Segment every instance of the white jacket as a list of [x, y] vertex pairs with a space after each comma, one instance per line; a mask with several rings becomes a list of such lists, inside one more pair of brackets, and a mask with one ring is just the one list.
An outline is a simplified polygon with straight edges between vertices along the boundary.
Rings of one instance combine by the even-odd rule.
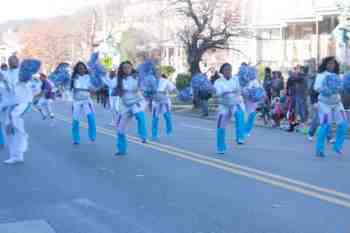
[[227, 80], [226, 78], [222, 77], [215, 81], [214, 86], [216, 92], [216, 96], [220, 99], [224, 98], [224, 95], [227, 93], [232, 93], [234, 96], [236, 104], [239, 104], [243, 102], [243, 98], [241, 94], [241, 87], [240, 85], [238, 76], [233, 76], [233, 77]]

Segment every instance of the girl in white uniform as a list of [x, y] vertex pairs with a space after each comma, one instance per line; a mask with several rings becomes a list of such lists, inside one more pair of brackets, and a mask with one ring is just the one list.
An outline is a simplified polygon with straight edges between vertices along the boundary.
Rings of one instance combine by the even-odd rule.
[[73, 94], [73, 98], [72, 115], [73, 115], [72, 128], [73, 143], [76, 145], [80, 145], [80, 120], [83, 115], [87, 117], [88, 123], [88, 134], [89, 138], [93, 143], [96, 139], [96, 127], [94, 110], [90, 92], [95, 90], [95, 89], [91, 81], [91, 78], [88, 72], [87, 66], [82, 62], [78, 62], [74, 68], [72, 76], [71, 85], [71, 89]]
[[[14, 55], [13, 55], [9, 57], [8, 61], [9, 65], [9, 69], [3, 72], [2, 89], [2, 91], [1, 96], [2, 94], [1, 103], [4, 106], [6, 106], [10, 100], [11, 102], [14, 95], [15, 88], [18, 82], [19, 68], [19, 59]], [[5, 116], [8, 112], [8, 108], [4, 107], [4, 108], [2, 108], [2, 119], [0, 122], [0, 147], [4, 147], [5, 145], [5, 136], [3, 130], [4, 132], [5, 125], [4, 127], [5, 121]]]
[[7, 102], [12, 95], [11, 90], [5, 78], [4, 74], [0, 71], [0, 147], [2, 150], [5, 146], [5, 136], [4, 131], [5, 121], [7, 113], [7, 108], [4, 106], [7, 106]]
[[21, 64], [19, 75], [19, 81], [15, 87], [12, 101], [8, 102], [9, 110], [6, 119], [6, 131], [10, 156], [10, 158], [3, 163], [12, 164], [24, 161], [24, 154], [28, 147], [28, 136], [25, 130], [23, 116], [29, 109], [33, 99], [32, 91], [28, 83], [31, 79], [33, 74], [37, 72], [40, 68], [41, 62], [37, 60], [30, 59], [24, 60]]
[[114, 95], [113, 90], [116, 88], [117, 84], [117, 80], [116, 73], [114, 70], [109, 73], [108, 77], [103, 77], [103, 81], [108, 87], [109, 101], [110, 105], [110, 109], [112, 113], [112, 120], [111, 125], [115, 126], [116, 124], [117, 119], [119, 111], [120, 111], [119, 107], [120, 103], [120, 99], [119, 97]]
[[116, 156], [123, 155], [127, 154], [127, 145], [126, 130], [127, 124], [134, 116], [137, 121], [138, 134], [141, 139], [143, 143], [146, 143], [147, 133], [146, 127], [145, 110], [146, 103], [144, 99], [141, 94], [141, 90], [139, 81], [136, 72], [133, 68], [131, 62], [127, 61], [120, 64], [118, 71], [118, 78], [117, 87], [115, 91], [117, 96], [119, 96], [121, 100], [120, 107], [120, 113], [118, 117], [117, 126], [118, 135], [117, 136], [117, 151]]
[[336, 78], [336, 76], [339, 72], [339, 65], [334, 57], [326, 57], [323, 61], [320, 67], [319, 72], [316, 78], [314, 85], [314, 89], [319, 93], [318, 102], [318, 106], [320, 122], [320, 127], [318, 131], [317, 137], [316, 150], [316, 156], [323, 157], [325, 156], [325, 143], [329, 130], [331, 130], [331, 125], [334, 121], [337, 125], [336, 136], [336, 141], [333, 146], [333, 150], [338, 154], [342, 154], [342, 149], [348, 127], [347, 119], [347, 115], [341, 101], [340, 91], [339, 89], [332, 93], [325, 91], [328, 88], [325, 85], [327, 79], [332, 75]]
[[255, 69], [254, 68], [247, 65], [243, 65], [240, 67], [240, 71], [238, 75], [240, 77], [243, 96], [247, 118], [246, 119], [244, 128], [246, 137], [249, 137], [254, 127], [255, 120], [257, 115], [256, 110], [258, 105], [259, 99], [255, 99], [256, 96], [251, 96], [255, 90], [256, 90], [260, 91], [257, 89], [263, 90], [257, 79], [257, 73]]
[[156, 74], [157, 80], [157, 87], [156, 92], [153, 98], [152, 113], [152, 136], [153, 140], [157, 140], [158, 139], [158, 135], [159, 115], [163, 115], [165, 122], [166, 130], [166, 134], [169, 135], [172, 133], [173, 127], [171, 113], [171, 101], [169, 95], [169, 93], [176, 91], [176, 88], [174, 84], [170, 81], [169, 81], [165, 75], [162, 75], [158, 72], [157, 76]]
[[8, 58], [9, 65], [9, 71], [8, 69], [5, 73], [5, 77], [9, 85], [11, 90], [14, 90], [19, 78], [19, 59], [14, 55]]
[[226, 62], [220, 69], [221, 77], [215, 81], [214, 88], [219, 101], [218, 113], [217, 128], [217, 152], [220, 154], [224, 154], [226, 151], [226, 127], [229, 122], [233, 117], [235, 118], [236, 132], [236, 140], [239, 145], [244, 144], [244, 114], [245, 108], [241, 92], [241, 88], [238, 76], [232, 76], [232, 66]]

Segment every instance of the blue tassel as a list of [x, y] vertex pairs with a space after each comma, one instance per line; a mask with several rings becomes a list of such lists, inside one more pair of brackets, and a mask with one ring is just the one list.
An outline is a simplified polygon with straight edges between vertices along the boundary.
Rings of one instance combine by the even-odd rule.
[[3, 130], [2, 123], [0, 123], [0, 147], [4, 147], [5, 145], [5, 139]]
[[171, 112], [168, 112], [164, 113], [164, 116], [166, 128], [166, 134], [169, 135], [171, 134], [173, 130], [172, 117]]
[[249, 114], [248, 119], [245, 125], [245, 132], [247, 136], [250, 135], [251, 132], [254, 126], [254, 124], [256, 117], [256, 112], [253, 112]]
[[124, 134], [118, 134], [117, 136], [117, 140], [116, 145], [117, 143], [116, 147], [117, 146], [118, 155], [126, 155], [127, 151], [127, 142], [126, 135]]
[[80, 125], [79, 121], [75, 120], [73, 120], [72, 125], [72, 131], [73, 143], [76, 144], [80, 144], [80, 128], [79, 123]]
[[155, 116], [153, 116], [152, 119], [152, 138], [155, 140], [159, 139], [158, 138], [158, 132], [159, 118]]
[[235, 118], [236, 136], [236, 140], [238, 144], [244, 144], [245, 131], [244, 122], [244, 114], [243, 110], [239, 107], [239, 108], [235, 113]]
[[138, 130], [138, 134], [141, 139], [142, 141], [143, 139], [143, 141], [147, 139], [146, 121], [145, 114], [144, 112], [143, 112], [138, 112], [140, 113], [136, 113], [137, 126]]
[[333, 148], [336, 152], [340, 152], [342, 150], [343, 144], [344, 143], [348, 128], [348, 125], [345, 121], [341, 123], [337, 126], [336, 135], [336, 141]]
[[225, 129], [221, 128], [217, 128], [217, 134], [216, 138], [217, 142], [217, 153], [220, 154], [224, 154], [226, 151], [226, 140]]
[[330, 129], [330, 125], [327, 123], [325, 123], [321, 125], [318, 130], [317, 135], [316, 150], [316, 154], [320, 156], [324, 156], [325, 147], [325, 143], [328, 133]]
[[88, 123], [88, 134], [91, 141], [95, 141], [96, 139], [96, 126], [94, 114], [89, 114], [87, 115]]

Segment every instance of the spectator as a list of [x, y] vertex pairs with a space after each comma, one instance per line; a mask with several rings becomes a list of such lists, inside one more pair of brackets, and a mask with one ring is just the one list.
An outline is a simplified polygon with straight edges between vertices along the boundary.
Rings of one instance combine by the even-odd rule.
[[4, 72], [8, 70], [8, 65], [6, 63], [2, 63], [0, 68], [2, 72]]
[[[295, 117], [294, 121], [295, 125], [297, 125], [296, 121], [298, 116], [300, 119], [300, 129], [306, 132], [305, 127], [305, 125], [307, 121], [307, 104], [306, 106], [308, 91], [307, 77], [305, 73], [304, 67], [298, 66], [290, 73], [290, 76], [287, 83], [287, 88], [288, 96], [290, 97], [290, 101], [291, 113], [295, 114], [294, 119]], [[292, 126], [291, 125], [290, 131], [294, 131], [294, 127]]]
[[272, 97], [280, 97], [281, 93], [281, 92], [284, 88], [284, 79], [281, 72], [279, 71], [274, 71], [272, 74]]

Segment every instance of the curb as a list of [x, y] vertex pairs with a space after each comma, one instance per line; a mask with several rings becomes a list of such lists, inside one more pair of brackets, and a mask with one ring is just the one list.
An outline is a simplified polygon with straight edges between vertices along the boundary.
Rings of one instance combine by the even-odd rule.
[[[207, 117], [201, 117], [199, 112], [193, 112], [191, 109], [190, 112], [186, 112], [187, 108], [186, 110], [182, 109], [181, 111], [181, 109], [178, 111], [174, 110], [174, 114], [177, 115], [194, 118], [201, 119], [205, 120], [216, 121], [216, 116], [214, 115], [210, 115]], [[259, 123], [255, 123], [255, 126], [261, 128], [272, 129], [276, 129], [272, 127], [264, 124]], [[349, 132], [346, 138], [349, 139], [350, 139], [350, 132]], [[285, 133], [285, 130], [279, 128], [278, 130], [284, 131]], [[302, 135], [306, 136], [303, 134], [302, 134]]]

